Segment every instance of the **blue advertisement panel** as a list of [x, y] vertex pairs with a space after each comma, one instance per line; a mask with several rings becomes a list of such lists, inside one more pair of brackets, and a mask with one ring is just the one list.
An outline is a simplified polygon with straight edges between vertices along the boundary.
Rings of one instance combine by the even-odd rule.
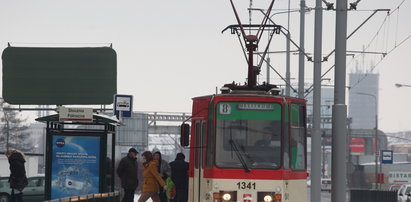
[[100, 137], [84, 136], [53, 136], [52, 143], [52, 156], [51, 179], [51, 199], [65, 198], [66, 197], [84, 195], [99, 192], [100, 160]]

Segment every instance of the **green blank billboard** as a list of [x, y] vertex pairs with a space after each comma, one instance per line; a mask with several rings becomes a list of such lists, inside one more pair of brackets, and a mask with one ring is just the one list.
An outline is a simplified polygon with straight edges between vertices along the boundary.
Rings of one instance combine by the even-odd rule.
[[48, 48], [26, 47], [9, 47], [4, 50], [2, 55], [3, 69], [3, 97], [6, 102], [11, 104], [28, 105], [49, 105], [102, 104], [111, 104], [113, 101], [113, 95], [117, 93], [117, 64], [116, 53], [113, 49], [108, 47], [86, 48]]

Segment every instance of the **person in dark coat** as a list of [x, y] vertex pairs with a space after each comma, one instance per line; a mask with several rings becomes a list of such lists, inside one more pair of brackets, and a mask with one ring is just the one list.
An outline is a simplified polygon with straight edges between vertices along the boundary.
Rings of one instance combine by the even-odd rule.
[[[171, 170], [168, 162], [163, 159], [162, 160], [162, 155], [160, 151], [154, 152], [153, 159], [157, 161], [158, 162], [158, 166], [157, 169], [160, 174], [160, 175], [164, 181], [171, 175]], [[161, 186], [160, 189], [159, 196], [161, 202], [167, 202], [168, 200], [165, 191]]]
[[134, 197], [135, 191], [138, 185], [138, 168], [137, 164], [136, 157], [138, 153], [136, 149], [132, 148], [130, 148], [127, 156], [121, 159], [117, 169], [117, 173], [120, 178], [121, 182], [121, 185], [124, 190], [124, 196], [122, 200], [122, 202], [132, 202], [134, 201]]
[[7, 156], [10, 166], [10, 174], [9, 181], [11, 190], [12, 188], [11, 198], [12, 202], [23, 202], [23, 190], [27, 185], [28, 183], [26, 175], [25, 166], [24, 167], [25, 160], [24, 155], [20, 152], [16, 150], [9, 150], [4, 154]]
[[189, 182], [188, 175], [189, 163], [184, 161], [186, 156], [182, 153], [178, 153], [176, 156], [176, 160], [170, 163], [171, 171], [171, 178], [175, 185], [176, 189], [176, 195], [172, 202], [187, 202], [188, 198], [188, 180]]

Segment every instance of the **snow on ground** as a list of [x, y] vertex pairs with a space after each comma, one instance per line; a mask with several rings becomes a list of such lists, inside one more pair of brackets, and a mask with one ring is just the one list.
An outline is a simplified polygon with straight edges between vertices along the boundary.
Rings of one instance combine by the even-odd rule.
[[[137, 202], [140, 196], [141, 195], [135, 194], [134, 198], [134, 202]], [[152, 202], [151, 198], [146, 201], [148, 202]]]

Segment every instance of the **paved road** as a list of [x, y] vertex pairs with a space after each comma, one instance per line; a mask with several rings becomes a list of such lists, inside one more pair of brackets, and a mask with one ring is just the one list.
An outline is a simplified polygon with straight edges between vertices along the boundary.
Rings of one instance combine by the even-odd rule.
[[[331, 192], [325, 191], [321, 191], [321, 202], [331, 202]], [[307, 190], [308, 194], [307, 192], [308, 202], [310, 202], [310, 187], [308, 187]], [[349, 193], [348, 191], [346, 196], [347, 202], [351, 201], [350, 200], [349, 197]]]
[[[331, 202], [331, 193], [327, 191], [322, 191], [321, 194], [321, 202]], [[310, 189], [308, 186], [307, 193], [308, 191], [307, 197], [308, 195], [308, 202], [310, 202]], [[139, 195], [136, 194], [134, 200], [136, 202], [138, 201]], [[152, 202], [150, 198], [147, 202]], [[348, 200], [348, 197], [347, 198]]]
[[[321, 202], [331, 202], [331, 193], [327, 191], [321, 191]], [[310, 201], [310, 189], [308, 186], [307, 192], [308, 202]]]

